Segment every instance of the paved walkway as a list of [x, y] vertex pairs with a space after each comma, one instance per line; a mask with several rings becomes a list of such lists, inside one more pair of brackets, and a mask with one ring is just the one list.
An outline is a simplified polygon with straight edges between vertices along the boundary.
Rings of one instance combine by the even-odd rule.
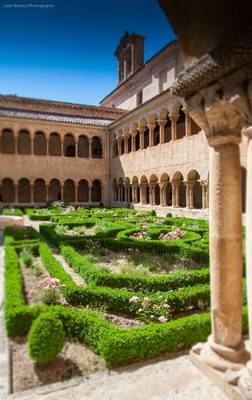
[[2, 396], [1, 400], [13, 399], [28, 400], [125, 400], [229, 400], [226, 396], [196, 369], [191, 363], [187, 355], [181, 355], [176, 358], [158, 362], [137, 368], [137, 366], [125, 368], [119, 372], [113, 372], [109, 375], [105, 373], [91, 376], [89, 379], [85, 378], [81, 378], [75, 379], [66, 383], [59, 383], [7, 396]]

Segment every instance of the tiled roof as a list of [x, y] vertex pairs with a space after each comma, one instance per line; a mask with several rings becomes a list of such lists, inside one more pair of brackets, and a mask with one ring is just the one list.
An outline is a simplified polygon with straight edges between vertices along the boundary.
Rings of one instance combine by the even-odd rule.
[[24, 111], [12, 109], [0, 108], [0, 117], [23, 118], [37, 120], [41, 120], [53, 122], [59, 122], [75, 124], [86, 125], [90, 125], [105, 126], [112, 122], [111, 120], [105, 119], [91, 118], [70, 116], [55, 114], [42, 113], [29, 111]]

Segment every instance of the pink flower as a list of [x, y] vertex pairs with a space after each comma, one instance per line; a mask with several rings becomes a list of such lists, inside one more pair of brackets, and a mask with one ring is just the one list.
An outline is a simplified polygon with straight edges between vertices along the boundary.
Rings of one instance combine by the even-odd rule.
[[161, 316], [157, 319], [162, 323], [163, 323], [167, 322], [167, 318], [165, 316]]
[[167, 310], [167, 311], [170, 310], [171, 310], [171, 306], [170, 305], [165, 303], [164, 305], [163, 303], [163, 308]]
[[160, 307], [156, 304], [154, 304], [152, 308], [154, 309], [152, 310], [156, 310]]
[[135, 296], [134, 296], [130, 298], [129, 301], [131, 303], [138, 303], [139, 301], [139, 297]]

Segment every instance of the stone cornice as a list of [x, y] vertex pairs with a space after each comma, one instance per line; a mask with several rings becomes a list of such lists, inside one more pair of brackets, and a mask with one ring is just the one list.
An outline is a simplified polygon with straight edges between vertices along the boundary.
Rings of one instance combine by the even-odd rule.
[[181, 73], [171, 88], [171, 92], [173, 95], [185, 97], [191, 96], [203, 88], [229, 74], [252, 60], [252, 27], [250, 26], [244, 31], [243, 36], [223, 50], [216, 51], [205, 55], [194, 65]]

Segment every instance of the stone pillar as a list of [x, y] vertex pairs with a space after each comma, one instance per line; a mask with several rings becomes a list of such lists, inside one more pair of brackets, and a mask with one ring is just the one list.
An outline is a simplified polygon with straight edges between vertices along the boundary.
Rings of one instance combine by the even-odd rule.
[[165, 192], [167, 185], [167, 183], [161, 183], [159, 184], [160, 188], [160, 204], [161, 206], [165, 206], [167, 205], [166, 203], [166, 199]]
[[186, 106], [182, 108], [184, 109], [183, 110], [185, 114], [185, 136], [187, 137], [191, 136], [192, 133], [191, 128], [191, 118], [189, 114], [189, 111], [187, 106]]
[[131, 142], [132, 152], [136, 151], [136, 136], [137, 130], [132, 130], [131, 133], [131, 139], [132, 137]]
[[30, 183], [30, 187], [31, 199], [31, 203], [34, 203], [34, 184]]
[[208, 208], [208, 181], [204, 180], [203, 180], [199, 182], [201, 183], [200, 184], [202, 188], [202, 209], [204, 209]]
[[169, 115], [169, 117], [171, 121], [171, 140], [173, 141], [177, 139], [177, 126], [176, 126], [178, 118], [179, 118], [179, 114], [173, 114]]
[[145, 127], [140, 127], [139, 131], [140, 133], [140, 149], [143, 150], [144, 148], [144, 133], [146, 129]]
[[50, 201], [49, 200], [49, 184], [46, 183], [45, 185], [46, 191], [46, 202]]
[[118, 156], [122, 155], [121, 154], [121, 142], [120, 138], [117, 138], [118, 153]]
[[156, 126], [156, 124], [154, 123], [150, 123], [148, 124], [149, 132], [149, 144], [150, 146], [154, 146], [154, 130]]
[[194, 208], [193, 194], [193, 190], [194, 182], [190, 181], [185, 181], [184, 183], [186, 187], [186, 207], [189, 208]]
[[60, 135], [61, 149], [61, 156], [64, 156], [64, 137], [63, 139]]
[[251, 126], [243, 130], [244, 135], [246, 135], [248, 139], [247, 148], [247, 170], [246, 193], [246, 289], [247, 293], [248, 315], [249, 334], [250, 348], [250, 359], [247, 364], [246, 369], [242, 370], [240, 379], [238, 384], [241, 391], [245, 396], [245, 398], [251, 400], [252, 398], [252, 253], [251, 249], [252, 231], [252, 167], [252, 126]]
[[239, 147], [240, 139], [238, 135], [222, 135], [209, 138], [210, 149], [209, 154], [210, 196], [209, 223], [210, 239], [211, 294], [212, 334], [208, 340], [212, 353], [202, 351], [202, 357], [209, 365], [219, 364], [219, 360], [215, 358], [214, 353], [229, 361], [240, 362], [244, 361], [245, 354], [242, 337], [242, 223], [241, 174]]
[[163, 144], [165, 141], [165, 127], [167, 120], [160, 120], [156, 121], [158, 122], [160, 129], [160, 144]]
[[91, 200], [92, 195], [91, 197], [92, 191], [92, 183], [89, 183], [88, 186], [89, 189], [88, 202], [91, 203], [92, 199]]
[[34, 147], [35, 132], [31, 132], [30, 134], [31, 142], [31, 155], [35, 154], [34, 153], [34, 149], [35, 145]]
[[75, 201], [77, 204], [78, 200], [78, 187], [79, 183], [77, 182], [75, 182]]
[[89, 139], [89, 158], [93, 157], [92, 156], [92, 141], [93, 140]]

